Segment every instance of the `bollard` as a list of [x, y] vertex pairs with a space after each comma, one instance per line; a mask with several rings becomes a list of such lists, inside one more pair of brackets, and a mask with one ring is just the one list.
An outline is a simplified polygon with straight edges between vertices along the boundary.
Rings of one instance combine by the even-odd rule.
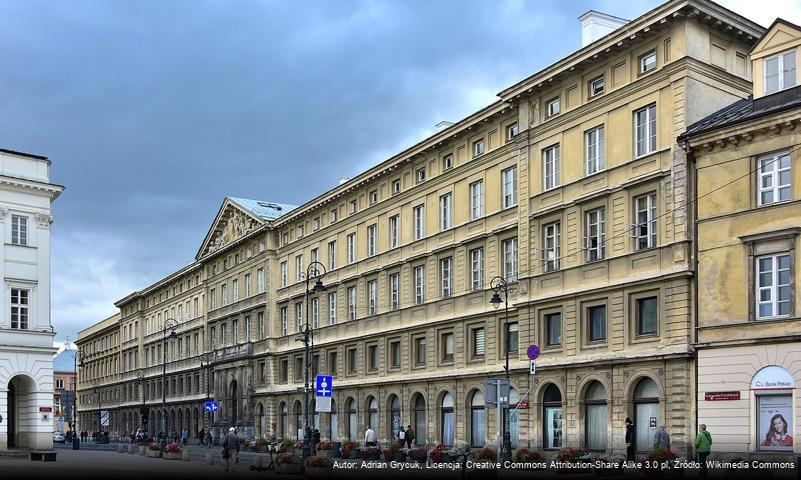
[[127, 453], [130, 454], [134, 454], [135, 447], [134, 445], [130, 445], [129, 444]]
[[146, 455], [147, 447], [146, 445], [142, 445], [140, 446], [139, 447], [139, 455], [145, 456]]
[[124, 451], [124, 444], [118, 443], [117, 448], [117, 452], [119, 453], [123, 453]]
[[208, 465], [212, 465], [214, 464], [213, 457], [213, 452], [211, 451], [207, 451], [205, 457], [205, 463]]

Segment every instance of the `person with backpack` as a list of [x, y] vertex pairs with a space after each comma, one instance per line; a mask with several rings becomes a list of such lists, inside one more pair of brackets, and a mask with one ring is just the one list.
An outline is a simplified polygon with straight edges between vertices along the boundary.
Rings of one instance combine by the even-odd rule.
[[710, 433], [706, 429], [706, 424], [699, 424], [699, 431], [695, 440], [694, 444], [700, 466], [699, 476], [706, 477], [708, 473], [707, 470], [706, 460], [711, 451], [712, 438]]
[[406, 433], [403, 426], [400, 426], [397, 435], [397, 439], [396, 444], [397, 442], [398, 447], [403, 447], [405, 443], [405, 433]]

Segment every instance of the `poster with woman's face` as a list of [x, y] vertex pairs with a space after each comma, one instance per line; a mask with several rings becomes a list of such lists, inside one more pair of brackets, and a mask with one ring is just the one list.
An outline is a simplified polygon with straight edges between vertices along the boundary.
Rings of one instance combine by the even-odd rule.
[[758, 438], [761, 450], [783, 450], [792, 451], [793, 443], [793, 436], [792, 397], [788, 395], [780, 396], [758, 396], [758, 415], [759, 417]]

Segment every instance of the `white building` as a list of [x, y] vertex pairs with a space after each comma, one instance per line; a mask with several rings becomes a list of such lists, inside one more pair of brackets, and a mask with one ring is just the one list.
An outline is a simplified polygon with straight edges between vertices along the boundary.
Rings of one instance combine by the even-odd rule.
[[4, 240], [0, 244], [0, 276], [3, 280], [3, 292], [0, 300], [0, 377], [0, 450], [15, 448], [52, 449], [53, 367], [53, 356], [56, 350], [53, 346], [54, 333], [50, 318], [50, 228], [52, 221], [51, 204], [65, 188], [49, 183], [50, 161], [45, 157], [0, 149], [0, 234]]

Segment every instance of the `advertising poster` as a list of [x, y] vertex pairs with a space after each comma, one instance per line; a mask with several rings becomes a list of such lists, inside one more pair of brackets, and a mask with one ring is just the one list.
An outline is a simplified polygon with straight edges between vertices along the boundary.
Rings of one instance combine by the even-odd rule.
[[760, 450], [783, 450], [792, 451], [793, 444], [792, 411], [792, 397], [788, 395], [780, 396], [759, 396], [758, 419], [759, 423], [757, 435], [760, 445]]

